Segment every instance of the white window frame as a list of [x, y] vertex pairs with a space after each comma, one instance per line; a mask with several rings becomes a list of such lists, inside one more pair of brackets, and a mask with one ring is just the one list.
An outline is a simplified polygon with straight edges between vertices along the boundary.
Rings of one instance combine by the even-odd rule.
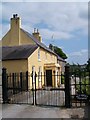
[[38, 59], [40, 62], [40, 47], [38, 50]]
[[35, 81], [35, 66], [32, 66], [33, 77], [32, 75], [33, 79], [33, 84]]
[[55, 74], [56, 72], [56, 78], [55, 83], [56, 81], [55, 85], [57, 86], [54, 87], [57, 87], [58, 77], [58, 70], [56, 70]]
[[39, 79], [38, 77], [40, 83], [41, 81], [41, 74], [42, 70], [40, 65], [39, 68], [39, 72], [38, 73], [39, 77], [38, 75]]

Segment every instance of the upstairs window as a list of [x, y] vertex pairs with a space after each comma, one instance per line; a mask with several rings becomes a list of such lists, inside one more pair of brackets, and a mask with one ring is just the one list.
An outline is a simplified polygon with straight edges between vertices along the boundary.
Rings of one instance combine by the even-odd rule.
[[38, 50], [38, 60], [40, 60], [40, 47]]
[[41, 81], [41, 66], [39, 66], [39, 70], [38, 75], [39, 81]]
[[33, 75], [32, 80], [33, 78], [33, 82], [35, 82], [35, 66], [32, 66], [32, 70], [33, 74], [31, 75]]

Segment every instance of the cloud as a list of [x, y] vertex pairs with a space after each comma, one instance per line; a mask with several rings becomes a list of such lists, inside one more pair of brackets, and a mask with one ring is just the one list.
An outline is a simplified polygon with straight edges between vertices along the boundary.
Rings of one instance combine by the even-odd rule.
[[88, 59], [88, 50], [87, 49], [83, 49], [79, 51], [78, 51], [68, 54], [68, 62], [73, 63], [73, 62], [76, 63], [84, 64]]
[[[3, 0], [4, 3], [5, 2], [89, 2], [89, 0]], [[0, 0], [1, 1], [2, 3], [2, 0]]]
[[0, 2], [24, 2], [26, 0], [2, 0], [4, 1], [0, 0]]
[[[42, 33], [45, 33], [42, 31], [46, 31], [47, 34], [52, 33], [52, 32], [56, 34], [55, 37], [60, 39], [59, 37], [66, 39], [67, 37], [67, 39], [71, 37], [72, 38], [71, 32], [76, 30], [78, 29], [82, 29], [83, 34], [84, 34], [88, 33], [86, 32], [88, 27], [88, 21], [84, 18], [88, 18], [87, 17], [88, 6], [87, 3], [63, 3], [65, 2], [59, 3], [57, 5], [57, 1], [56, 3], [49, 3], [47, 2], [43, 4], [44, 3], [32, 3], [28, 2], [22, 3], [24, 2], [19, 3], [19, 5], [18, 6], [18, 2], [14, 3], [6, 3], [2, 5], [3, 20], [6, 20], [6, 18], [9, 22], [9, 19], [13, 13], [17, 13], [21, 16], [22, 20], [22, 25], [27, 27], [24, 28], [27, 28], [28, 26], [35, 27], [35, 25], [42, 23], [43, 25], [45, 22], [46, 26], [47, 24], [48, 30], [44, 29], [46, 30], [41, 29]], [[51, 38], [49, 37], [48, 37], [46, 38]], [[48, 32], [50, 33], [47, 33]], [[44, 37], [44, 34], [43, 35]]]
[[0, 36], [0, 40], [1, 40], [3, 36], [7, 33], [10, 27], [9, 24], [3, 24], [5, 25], [0, 24], [1, 29]]
[[40, 29], [40, 33], [42, 34], [44, 39], [48, 39], [48, 40], [52, 39], [52, 34], [53, 36], [54, 41], [55, 40], [59, 39], [57, 40], [63, 40], [61, 39], [65, 40], [63, 39], [69, 39], [73, 37], [72, 35], [66, 32], [63, 32], [59, 31], [61, 32], [55, 31], [54, 31], [47, 29]]
[[[58, 2], [58, 3], [55, 1], [50, 3], [49, 0], [47, 2], [45, 1], [44, 3], [40, 2], [35, 2], [34, 0], [31, 2], [20, 2], [23, 0], [16, 0], [19, 2], [14, 1], [16, 2], [8, 2], [2, 3], [2, 18], [1, 18], [3, 22], [2, 27], [2, 35], [3, 35], [8, 31], [9, 27], [10, 18], [12, 17], [13, 13], [18, 13], [22, 20], [22, 28], [26, 30], [32, 34], [33, 28], [38, 26], [38, 29], [39, 29], [41, 34], [44, 41], [43, 42], [45, 43], [51, 39], [52, 35], [54, 36], [54, 39], [60, 41], [59, 43], [64, 40], [69, 40], [69, 39], [73, 41], [73, 44], [77, 42], [77, 40], [84, 38], [88, 35], [88, 14], [87, 16], [88, 10], [88, 0], [84, 0], [86, 1], [84, 3], [80, 0], [78, 1], [81, 1], [80, 3], [76, 2], [71, 2], [68, 0], [70, 2]], [[71, 61], [79, 62], [79, 60], [83, 63], [86, 59], [87, 58], [87, 54], [85, 54], [85, 51], [81, 50], [76, 52], [70, 53], [68, 53], [69, 57], [68, 61], [73, 62]], [[86, 39], [82, 41], [86, 43]], [[74, 34], [77, 32], [79, 34]], [[57, 44], [60, 46], [63, 46], [59, 44]], [[42, 27], [39, 28], [39, 25], [40, 26]], [[0, 38], [2, 37], [0, 34]], [[70, 45], [69, 47], [68, 49], [70, 49]], [[6, 1], [8, 0], [3, 0]], [[71, 0], [74, 1], [76, 0]], [[11, 1], [13, 0], [9, 0]], [[29, 0], [25, 0], [27, 1]], [[1, 12], [1, 8], [0, 10]], [[66, 51], [68, 50], [64, 50]], [[80, 46], [81, 48], [81, 45]], [[65, 47], [64, 48], [66, 49]]]
[[82, 49], [81, 51], [70, 53], [69, 56], [82, 56], [84, 54], [88, 53], [88, 50], [86, 49]]
[[1, 10], [0, 19], [0, 31], [1, 29], [0, 34], [0, 41], [2, 37], [1, 34], [2, 36], [2, 4], [0, 2], [0, 12]]

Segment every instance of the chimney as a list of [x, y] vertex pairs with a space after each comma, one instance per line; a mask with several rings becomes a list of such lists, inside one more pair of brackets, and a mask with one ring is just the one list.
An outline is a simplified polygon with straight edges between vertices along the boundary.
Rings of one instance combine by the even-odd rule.
[[14, 27], [20, 28], [21, 24], [20, 19], [20, 17], [18, 17], [18, 14], [13, 14], [13, 18], [11, 18], [11, 29], [16, 28]]
[[11, 27], [10, 25], [11, 30], [10, 28], [11, 32], [11, 44], [15, 45], [19, 45], [20, 43], [20, 33], [21, 21], [19, 16], [18, 18], [18, 14], [13, 14], [13, 17], [11, 19], [11, 25], [10, 23]]
[[34, 28], [33, 36], [38, 40], [41, 42], [42, 42], [42, 38], [38, 30], [39, 29]]

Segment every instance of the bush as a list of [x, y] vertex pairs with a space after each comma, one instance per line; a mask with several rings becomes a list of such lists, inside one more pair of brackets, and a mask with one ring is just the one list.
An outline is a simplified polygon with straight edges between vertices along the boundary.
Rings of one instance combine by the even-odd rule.
[[65, 82], [65, 80], [64, 76], [61, 76], [61, 84], [64, 84]]

